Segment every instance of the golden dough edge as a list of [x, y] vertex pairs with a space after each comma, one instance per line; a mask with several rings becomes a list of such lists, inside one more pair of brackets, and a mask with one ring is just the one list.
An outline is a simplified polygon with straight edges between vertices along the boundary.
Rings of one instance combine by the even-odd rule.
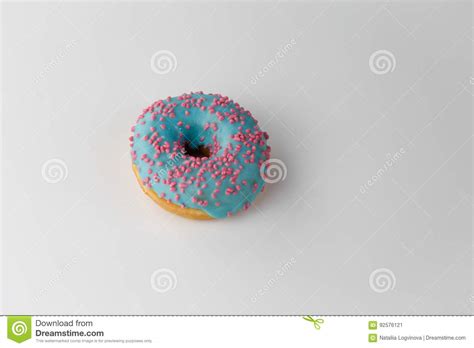
[[205, 212], [201, 210], [193, 208], [182, 207], [168, 201], [164, 199], [159, 197], [154, 191], [144, 186], [138, 172], [138, 169], [135, 164], [132, 164], [132, 168], [138, 182], [143, 192], [162, 208], [170, 212], [183, 217], [191, 219], [200, 220], [213, 220], [214, 218], [210, 216]]

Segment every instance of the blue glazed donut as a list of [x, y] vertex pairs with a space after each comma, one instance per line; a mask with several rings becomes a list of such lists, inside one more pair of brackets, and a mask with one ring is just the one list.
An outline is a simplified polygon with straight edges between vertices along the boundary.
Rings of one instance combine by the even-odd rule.
[[257, 122], [248, 111], [227, 97], [217, 94], [207, 94], [197, 92], [157, 101], [143, 111], [132, 128], [132, 135], [130, 141], [133, 168], [142, 189], [162, 207], [181, 216], [198, 219], [222, 218], [233, 215], [242, 210], [246, 210], [264, 188], [265, 182], [260, 170], [270, 156], [271, 147], [267, 144], [268, 135], [260, 129]]

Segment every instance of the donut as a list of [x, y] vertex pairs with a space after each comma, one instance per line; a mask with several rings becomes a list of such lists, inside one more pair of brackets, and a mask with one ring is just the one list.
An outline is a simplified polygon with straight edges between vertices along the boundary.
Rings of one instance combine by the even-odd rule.
[[257, 121], [251, 113], [227, 97], [219, 94], [206, 94], [202, 92], [191, 92], [157, 101], [144, 109], [131, 129], [130, 143], [133, 171], [144, 193], [165, 210], [187, 218], [203, 220], [224, 218], [233, 215], [242, 210], [247, 210], [260, 192], [265, 189], [265, 181], [261, 174], [261, 169], [270, 157], [271, 147], [267, 144], [268, 134], [260, 129]]

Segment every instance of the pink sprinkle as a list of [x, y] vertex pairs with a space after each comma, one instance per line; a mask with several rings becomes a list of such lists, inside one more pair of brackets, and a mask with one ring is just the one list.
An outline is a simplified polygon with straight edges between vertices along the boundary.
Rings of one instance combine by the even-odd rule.
[[165, 124], [161, 124], [160, 126], [162, 129], [166, 129], [166, 125]]
[[252, 190], [254, 194], [256, 192], [258, 188], [258, 184], [256, 183], [254, 183], [253, 188], [253, 190]]

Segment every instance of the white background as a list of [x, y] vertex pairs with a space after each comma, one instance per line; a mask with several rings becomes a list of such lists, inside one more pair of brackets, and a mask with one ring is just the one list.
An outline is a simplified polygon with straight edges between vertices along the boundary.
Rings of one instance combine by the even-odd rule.
[[[358, 313], [472, 313], [472, 112], [471, 65], [472, 33], [469, 2], [382, 2], [287, 2], [181, 3], [119, 2], [4, 3], [2, 21], [3, 146], [2, 169], [3, 188], [2, 271], [3, 313], [173, 314]], [[129, 129], [142, 109], [157, 99], [194, 90], [223, 93], [250, 110], [270, 136], [273, 157], [285, 162], [287, 179], [269, 187], [250, 211], [230, 219], [208, 222], [190, 221], [168, 214], [143, 195], [133, 176], [128, 151]], [[149, 60], [159, 50], [171, 51], [177, 60], [168, 74], [155, 74]], [[391, 70], [377, 75], [369, 65], [370, 56], [381, 49], [392, 53]], [[364, 193], [359, 189], [383, 169], [384, 162], [403, 148], [406, 153]], [[155, 292], [153, 273], [161, 269], [171, 270], [169, 291]], [[61, 161], [56, 184], [41, 172], [50, 159]], [[293, 40], [297, 42], [282, 54], [282, 48]], [[376, 278], [383, 271], [388, 278]]]

